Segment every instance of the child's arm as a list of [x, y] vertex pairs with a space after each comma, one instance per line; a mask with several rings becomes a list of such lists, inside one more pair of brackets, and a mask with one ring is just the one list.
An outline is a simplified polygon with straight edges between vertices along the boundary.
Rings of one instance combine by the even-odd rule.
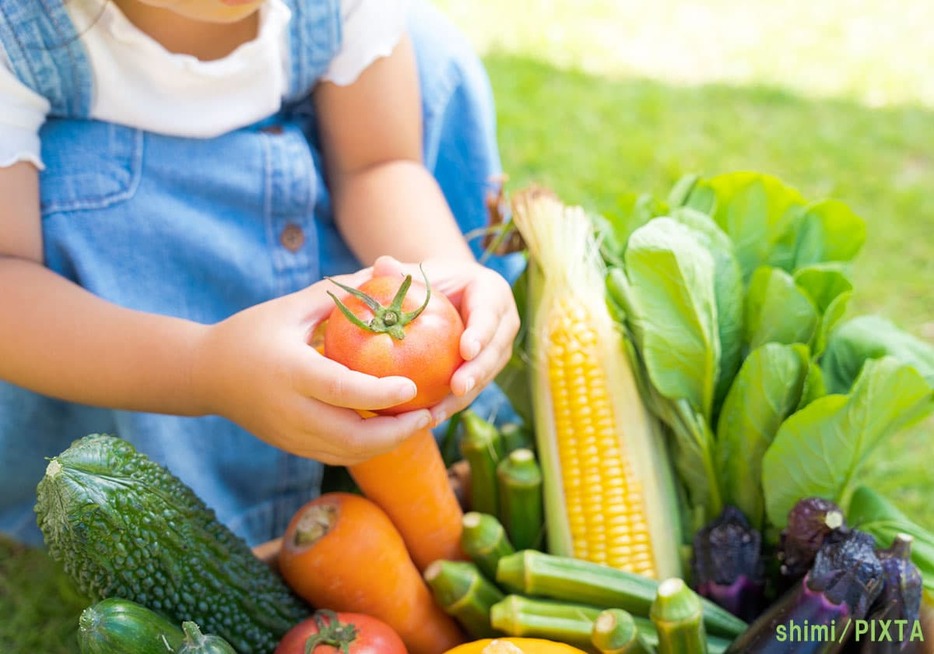
[[[416, 393], [412, 382], [399, 378], [378, 379], [348, 370], [322, 357], [306, 343], [311, 324], [326, 318], [334, 303], [326, 293], [333, 285], [324, 281], [300, 292], [244, 311], [211, 327], [189, 321], [130, 310], [105, 301], [43, 267], [37, 172], [31, 164], [21, 163], [0, 171], [0, 378], [41, 393], [71, 401], [114, 408], [181, 415], [221, 414], [231, 419], [264, 440], [289, 451], [330, 463], [351, 464], [388, 450], [430, 418], [426, 410], [364, 420], [352, 408], [378, 408], [408, 400]], [[358, 284], [371, 273], [364, 271], [343, 281]]]
[[329, 82], [321, 83], [316, 91], [315, 99], [329, 186], [331, 190], [338, 227], [354, 253], [366, 264], [371, 264], [378, 256], [389, 254], [402, 261], [419, 262], [433, 257], [469, 261], [474, 259], [435, 180], [422, 163], [422, 133], [421, 106], [416, 66], [411, 42], [405, 36], [390, 56], [375, 60], [351, 85], [339, 86]]
[[[417, 71], [410, 41], [404, 37], [392, 54], [371, 64], [354, 83], [344, 86], [323, 82], [315, 92], [316, 110], [337, 225], [347, 242], [360, 259], [369, 264], [385, 254], [404, 262], [424, 262], [429, 277], [454, 300], [466, 322], [466, 329], [461, 342], [461, 353], [466, 362], [451, 379], [452, 395], [431, 410], [437, 421], [466, 406], [502, 368], [510, 356], [519, 321], [510, 286], [501, 276], [476, 262], [434, 178], [422, 163], [422, 121]], [[403, 271], [404, 266], [385, 257], [375, 263], [378, 269]], [[410, 267], [406, 272], [419, 273]]]
[[203, 327], [173, 318], [150, 316], [120, 308], [100, 299], [43, 267], [37, 171], [30, 163], [20, 163], [8, 168], [0, 168], [0, 347], [0, 378], [50, 395], [94, 405], [141, 409], [189, 415], [201, 412], [191, 388], [191, 378], [182, 362], [189, 360], [194, 345], [200, 337]]

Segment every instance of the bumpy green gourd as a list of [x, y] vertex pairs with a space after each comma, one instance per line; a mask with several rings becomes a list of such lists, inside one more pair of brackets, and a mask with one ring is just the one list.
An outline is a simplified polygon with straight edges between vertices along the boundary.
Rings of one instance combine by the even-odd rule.
[[65, 452], [51, 460], [37, 490], [36, 514], [51, 558], [61, 562], [80, 590], [94, 601], [113, 596], [133, 600], [178, 622], [194, 621], [209, 633], [220, 635], [240, 652], [255, 654], [272, 653], [283, 634], [311, 612], [270, 568], [254, 556], [248, 545], [218, 520], [213, 512], [181, 480], [118, 437], [94, 434], [75, 441]]

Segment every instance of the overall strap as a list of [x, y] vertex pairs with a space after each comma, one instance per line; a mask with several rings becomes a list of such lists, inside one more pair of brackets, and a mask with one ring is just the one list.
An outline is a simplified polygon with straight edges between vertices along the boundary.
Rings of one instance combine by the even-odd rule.
[[318, 0], [311, 2], [304, 0], [285, 0], [292, 13], [290, 32], [290, 65], [291, 81], [288, 100], [298, 100], [305, 96], [324, 73], [341, 45], [341, 0]]
[[92, 93], [92, 79], [87, 55], [78, 33], [61, 0], [1, 0], [0, 5], [0, 42], [13, 71], [24, 84], [51, 102], [50, 116], [59, 117], [86, 118], [90, 113]]

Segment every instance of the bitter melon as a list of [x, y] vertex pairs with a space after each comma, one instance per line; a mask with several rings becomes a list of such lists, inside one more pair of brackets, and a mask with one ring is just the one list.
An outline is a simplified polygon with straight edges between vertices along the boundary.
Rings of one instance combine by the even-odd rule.
[[59, 561], [84, 595], [95, 601], [114, 596], [135, 601], [176, 621], [194, 621], [207, 632], [220, 635], [242, 654], [270, 654], [286, 631], [312, 612], [268, 566], [255, 557], [247, 544], [217, 519], [215, 514], [186, 484], [121, 438], [94, 433], [75, 441], [65, 452], [51, 459], [37, 489], [36, 516], [51, 558]]

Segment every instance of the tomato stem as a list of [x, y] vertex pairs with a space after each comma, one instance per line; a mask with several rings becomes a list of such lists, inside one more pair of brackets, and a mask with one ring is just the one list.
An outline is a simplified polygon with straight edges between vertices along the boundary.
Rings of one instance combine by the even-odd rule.
[[402, 340], [405, 336], [405, 326], [416, 319], [425, 310], [431, 297], [430, 283], [420, 263], [419, 268], [425, 281], [426, 291], [425, 299], [421, 306], [412, 312], [402, 312], [402, 305], [412, 282], [412, 275], [406, 275], [403, 281], [388, 307], [384, 306], [371, 296], [357, 289], [345, 285], [329, 277], [328, 279], [344, 291], [362, 301], [373, 312], [373, 317], [368, 321], [363, 321], [350, 310], [335, 294], [330, 291], [328, 293], [346, 318], [353, 324], [365, 330], [375, 334], [386, 333], [397, 340]]
[[350, 645], [357, 638], [357, 630], [354, 624], [341, 622], [335, 612], [327, 609], [318, 609], [313, 616], [318, 631], [306, 639], [304, 653], [311, 654], [318, 645], [327, 645], [341, 650], [344, 654], [348, 654]]

